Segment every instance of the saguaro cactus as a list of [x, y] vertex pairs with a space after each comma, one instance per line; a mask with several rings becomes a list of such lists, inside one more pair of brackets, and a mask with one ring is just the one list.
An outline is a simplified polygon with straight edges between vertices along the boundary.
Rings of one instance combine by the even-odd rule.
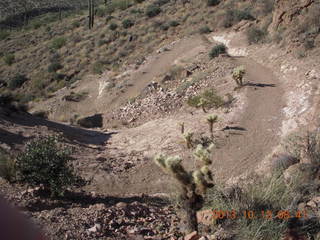
[[239, 87], [242, 87], [243, 85], [243, 78], [246, 72], [245, 68], [243, 67], [245, 66], [239, 66], [233, 70], [232, 76], [233, 78], [236, 82]]
[[89, 13], [88, 17], [89, 21], [89, 29], [92, 29], [94, 24], [95, 11], [94, 6], [94, 0], [88, 0], [88, 7]]
[[165, 172], [173, 176], [176, 180], [180, 188], [179, 199], [185, 212], [185, 220], [188, 233], [189, 232], [196, 231], [198, 223], [197, 222], [196, 212], [203, 207], [203, 199], [207, 189], [214, 186], [212, 172], [210, 171], [208, 166], [213, 162], [210, 159], [211, 149], [213, 148], [213, 144], [207, 149], [202, 146], [203, 145], [198, 145], [194, 153], [195, 158], [201, 162], [202, 167], [194, 171], [187, 172], [182, 165], [182, 160], [179, 156], [171, 157], [167, 157], [161, 154], [155, 157], [155, 161], [158, 166], [162, 168]]
[[209, 125], [209, 130], [211, 134], [212, 136], [213, 134], [213, 124], [217, 122], [218, 118], [218, 116], [216, 115], [210, 115], [210, 117], [209, 115], [207, 119], [206, 119]]

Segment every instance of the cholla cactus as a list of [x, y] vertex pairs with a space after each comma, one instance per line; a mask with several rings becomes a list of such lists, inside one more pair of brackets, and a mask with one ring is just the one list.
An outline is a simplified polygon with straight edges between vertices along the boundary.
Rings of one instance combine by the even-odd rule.
[[207, 105], [207, 100], [201, 97], [197, 106], [202, 108], [203, 112], [206, 113], [207, 112], [205, 108], [206, 103]]
[[197, 219], [196, 214], [197, 210], [201, 209], [203, 205], [203, 198], [208, 188], [214, 187], [212, 173], [209, 169], [209, 165], [213, 162], [210, 159], [210, 155], [213, 144], [207, 149], [202, 146], [203, 145], [198, 145], [194, 152], [194, 156], [203, 163], [203, 166], [198, 169], [194, 171], [187, 172], [182, 165], [182, 160], [179, 156], [171, 157], [167, 157], [161, 154], [155, 157], [156, 164], [162, 168], [166, 172], [173, 176], [177, 181], [181, 187], [181, 191], [179, 197], [182, 201], [183, 206], [186, 213], [186, 217], [187, 227], [188, 231], [193, 231], [197, 230]]
[[192, 139], [194, 134], [191, 132], [187, 132], [189, 133], [184, 134], [184, 138], [187, 145], [187, 148], [190, 149], [193, 145], [193, 141]]
[[178, 125], [180, 126], [181, 134], [184, 134], [185, 127], [184, 122], [180, 122]]
[[243, 66], [239, 66], [233, 70], [232, 76], [233, 78], [236, 82], [239, 87], [242, 87], [243, 85], [243, 78], [246, 72], [245, 67]]
[[218, 116], [216, 115], [211, 115], [207, 117], [207, 121], [209, 125], [209, 130], [212, 136], [213, 132], [213, 124], [217, 122], [218, 118]]

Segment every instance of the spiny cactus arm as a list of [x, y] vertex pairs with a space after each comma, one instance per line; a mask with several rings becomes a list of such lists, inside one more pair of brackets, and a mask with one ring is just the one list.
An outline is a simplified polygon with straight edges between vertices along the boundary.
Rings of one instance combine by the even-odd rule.
[[204, 194], [206, 192], [207, 188], [207, 183], [204, 176], [200, 170], [197, 170], [192, 173], [193, 180], [195, 184], [196, 188], [196, 192], [198, 192], [200, 194]]
[[161, 168], [165, 171], [167, 171], [166, 162], [166, 157], [164, 155], [160, 154], [158, 154], [154, 159], [155, 163]]
[[165, 162], [166, 166], [166, 167], [177, 180], [183, 185], [190, 185], [191, 183], [190, 176], [188, 173], [181, 164], [182, 160], [180, 157], [176, 156], [177, 157], [168, 157]]
[[217, 122], [218, 118], [218, 116], [216, 115], [209, 115], [207, 118], [207, 122], [209, 123], [213, 123]]
[[197, 159], [201, 161], [206, 165], [210, 165], [212, 162], [210, 158], [211, 151], [213, 144], [210, 145], [208, 149], [204, 148], [201, 144], [199, 144], [193, 154], [196, 158]]
[[206, 181], [210, 182], [208, 181], [213, 181], [213, 177], [212, 172], [213, 171], [209, 170], [208, 166], [203, 166], [200, 170], [201, 172], [204, 176], [206, 180]]

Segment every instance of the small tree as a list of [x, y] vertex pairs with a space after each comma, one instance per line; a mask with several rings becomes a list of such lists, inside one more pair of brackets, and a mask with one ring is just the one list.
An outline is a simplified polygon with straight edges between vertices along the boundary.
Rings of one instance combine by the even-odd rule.
[[201, 97], [198, 104], [198, 107], [201, 107], [204, 113], [206, 113], [207, 112], [205, 108], [205, 107], [207, 103], [206, 99], [205, 99]]
[[216, 115], [210, 115], [210, 117], [209, 115], [207, 119], [206, 119], [209, 125], [209, 130], [211, 134], [212, 137], [213, 133], [213, 124], [217, 122], [218, 118], [218, 116]]
[[161, 154], [155, 157], [155, 161], [158, 166], [162, 168], [165, 172], [173, 176], [177, 182], [180, 188], [179, 199], [182, 205], [183, 209], [185, 213], [184, 215], [187, 229], [188, 232], [197, 231], [198, 227], [197, 219], [196, 215], [197, 211], [203, 208], [204, 196], [208, 188], [211, 188], [215, 185], [211, 182], [213, 181], [212, 173], [209, 169], [209, 165], [212, 163], [210, 159], [211, 149], [213, 148], [213, 144], [206, 150], [202, 145], [198, 145], [194, 153], [195, 158], [200, 161], [202, 166], [198, 169], [194, 171], [187, 172], [182, 165], [182, 160], [179, 156], [171, 157], [167, 157]]
[[245, 66], [239, 66], [233, 70], [232, 77], [235, 81], [238, 86], [241, 87], [243, 86], [243, 78], [246, 72], [245, 68], [243, 67]]
[[76, 177], [73, 172], [73, 167], [68, 163], [72, 160], [70, 150], [63, 147], [58, 144], [58, 138], [54, 136], [50, 136], [48, 137], [40, 138], [28, 143], [24, 152], [17, 157], [17, 169], [19, 173], [19, 179], [23, 182], [25, 182], [33, 186], [39, 185], [43, 185], [44, 189], [49, 191], [52, 197], [63, 195], [66, 188], [75, 183]]

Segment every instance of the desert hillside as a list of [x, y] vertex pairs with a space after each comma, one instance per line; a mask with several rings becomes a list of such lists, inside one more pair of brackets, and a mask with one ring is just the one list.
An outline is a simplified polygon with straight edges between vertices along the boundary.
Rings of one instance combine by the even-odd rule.
[[320, 23], [320, 2], [316, 0], [139, 0], [83, 1], [63, 0], [55, 1], [18, 0], [0, 2], [0, 194], [46, 235], [46, 239], [151, 239], [218, 240], [320, 239], [320, 141], [319, 137]]

